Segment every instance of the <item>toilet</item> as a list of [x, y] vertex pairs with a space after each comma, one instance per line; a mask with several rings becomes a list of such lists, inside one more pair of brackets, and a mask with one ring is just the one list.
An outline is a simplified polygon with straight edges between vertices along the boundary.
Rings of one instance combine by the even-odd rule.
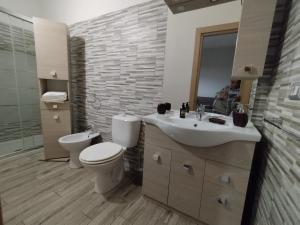
[[123, 155], [124, 151], [128, 148], [136, 146], [138, 141], [139, 136], [141, 119], [135, 116], [122, 114], [120, 115], [113, 116], [112, 121], [112, 138], [113, 142], [106, 142], [98, 144], [93, 145], [86, 148], [80, 153], [79, 158], [80, 161], [83, 166], [92, 170], [96, 173], [95, 188], [96, 193], [103, 193], [107, 192], [111, 190], [119, 184], [123, 178], [124, 174]]

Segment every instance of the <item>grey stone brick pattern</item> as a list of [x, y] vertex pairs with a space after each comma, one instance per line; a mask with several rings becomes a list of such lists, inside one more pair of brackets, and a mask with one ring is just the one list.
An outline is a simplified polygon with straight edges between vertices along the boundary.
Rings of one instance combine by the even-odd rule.
[[[165, 48], [167, 25], [167, 8], [162, 0], [154, 0], [122, 10], [104, 15], [93, 19], [75, 24], [70, 26], [71, 60], [71, 81], [73, 112], [73, 124], [76, 132], [81, 131], [90, 126], [101, 133], [103, 141], [111, 140], [111, 122], [112, 116], [122, 113], [140, 116], [155, 113], [157, 104], [161, 102], [163, 80]], [[143, 128], [142, 130], [139, 145], [135, 148], [128, 150], [126, 153], [131, 165], [136, 169], [142, 160], [143, 142]]]
[[282, 119], [282, 128], [300, 137], [300, 101], [292, 100], [288, 98], [290, 88], [293, 82], [300, 81], [300, 1], [293, 1], [290, 13], [278, 67], [274, 74], [266, 72], [262, 78], [258, 80], [258, 85], [256, 93], [253, 115], [254, 122], [259, 126], [262, 133], [267, 140], [268, 146], [264, 151], [265, 171], [262, 171], [259, 184], [260, 186], [260, 192], [258, 198], [256, 215], [254, 225], [300, 225], [300, 140], [271, 124], [264, 121], [263, 118], [272, 119]]

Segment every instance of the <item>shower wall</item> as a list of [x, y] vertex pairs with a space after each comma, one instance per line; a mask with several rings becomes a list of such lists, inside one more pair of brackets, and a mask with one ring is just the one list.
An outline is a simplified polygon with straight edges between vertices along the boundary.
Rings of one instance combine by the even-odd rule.
[[42, 145], [40, 122], [39, 102], [38, 95], [36, 69], [35, 55], [33, 33], [33, 28], [31, 23], [11, 16], [5, 13], [0, 12], [0, 156], [5, 155], [20, 150], [36, 147]]

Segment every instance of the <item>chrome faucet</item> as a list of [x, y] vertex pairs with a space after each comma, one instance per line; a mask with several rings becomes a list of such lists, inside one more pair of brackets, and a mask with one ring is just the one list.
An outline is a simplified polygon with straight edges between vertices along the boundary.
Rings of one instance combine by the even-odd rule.
[[206, 106], [202, 104], [198, 105], [197, 104], [196, 113], [196, 118], [200, 120], [201, 121], [204, 114], [205, 114], [205, 110]]
[[89, 139], [90, 135], [94, 133], [94, 125], [90, 124], [92, 125], [88, 125], [87, 128], [87, 129], [88, 130], [84, 131], [88, 133], [88, 137]]

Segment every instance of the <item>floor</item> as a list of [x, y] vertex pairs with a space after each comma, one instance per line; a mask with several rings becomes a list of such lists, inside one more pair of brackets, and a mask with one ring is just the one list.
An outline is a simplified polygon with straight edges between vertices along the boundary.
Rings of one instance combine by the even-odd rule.
[[67, 162], [47, 162], [39, 161], [42, 155], [41, 150], [36, 150], [17, 155], [13, 157], [0, 160], [0, 191], [4, 217], [4, 225], [52, 225], [56, 224], [65, 225], [104, 225], [108, 224], [115, 225], [127, 224], [144, 225], [158, 224], [169, 225], [196, 225], [197, 223], [184, 215], [171, 211], [154, 201], [141, 195], [141, 187], [134, 186], [127, 178], [123, 183], [120, 188], [104, 196], [98, 194], [93, 191], [93, 185], [94, 173], [85, 169], [69, 169]]

